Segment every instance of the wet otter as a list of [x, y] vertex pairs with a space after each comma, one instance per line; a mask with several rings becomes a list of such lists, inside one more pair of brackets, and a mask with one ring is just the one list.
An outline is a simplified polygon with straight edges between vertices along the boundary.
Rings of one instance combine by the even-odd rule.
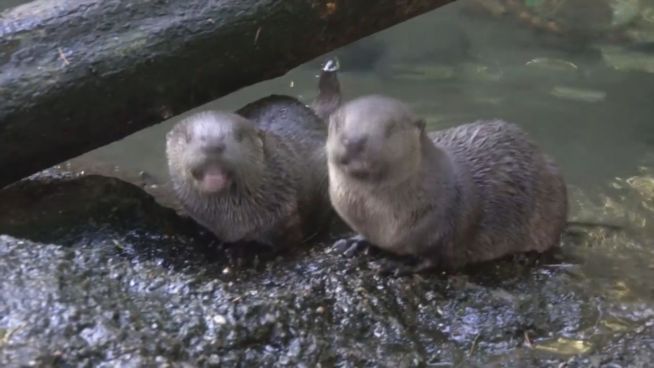
[[[320, 230], [329, 220], [331, 211], [327, 191], [327, 172], [324, 146], [327, 135], [326, 123], [308, 107], [295, 99], [287, 96], [272, 95], [244, 106], [235, 113], [210, 111], [196, 113], [179, 122], [167, 135], [167, 156], [170, 175], [174, 190], [185, 211], [199, 223], [211, 231], [221, 240], [227, 242], [253, 241], [278, 248], [303, 242]], [[339, 97], [332, 96], [333, 90], [324, 90], [321, 85], [320, 93], [313, 105], [323, 107], [321, 113], [329, 115], [329, 107], [336, 108], [332, 101], [340, 101]], [[335, 78], [335, 70], [329, 70], [320, 79]]]
[[567, 205], [566, 187], [557, 167], [516, 125], [501, 121], [479, 121], [427, 135], [424, 121], [416, 116], [400, 101], [385, 96], [367, 96], [350, 101], [331, 116], [327, 146], [330, 199], [336, 211], [360, 236], [347, 240], [346, 244], [356, 244], [364, 240], [393, 253], [414, 256], [422, 260], [415, 271], [430, 268], [455, 269], [468, 264], [496, 259], [512, 253], [532, 251], [541, 252], [558, 245], [561, 233], [566, 223]]

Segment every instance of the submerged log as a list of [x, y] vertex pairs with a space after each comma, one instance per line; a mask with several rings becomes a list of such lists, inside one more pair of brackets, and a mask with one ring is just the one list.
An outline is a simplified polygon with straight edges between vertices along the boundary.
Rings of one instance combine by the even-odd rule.
[[292, 68], [321, 54], [452, 1], [448, 0], [382, 0], [371, 2], [351, 0], [252, 0], [230, 1], [208, 0], [36, 0], [0, 14], [0, 169], [0, 187], [52, 165], [123, 137], [172, 116], [253, 83], [282, 75]]

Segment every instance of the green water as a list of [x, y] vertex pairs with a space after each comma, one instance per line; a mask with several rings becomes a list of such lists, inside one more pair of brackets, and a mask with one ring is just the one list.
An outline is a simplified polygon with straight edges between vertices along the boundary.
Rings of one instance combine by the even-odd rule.
[[[474, 17], [464, 14], [463, 9], [470, 1], [459, 1], [375, 35], [385, 43], [388, 55], [381, 60], [386, 63], [384, 70], [348, 71], [348, 64], [342, 65], [341, 79], [346, 98], [372, 93], [383, 93], [397, 97], [412, 105], [436, 129], [477, 119], [500, 118], [512, 121], [525, 127], [545, 149], [561, 164], [570, 183], [584, 185], [598, 184], [611, 178], [635, 173], [638, 166], [648, 162], [651, 145], [654, 141], [654, 130], [651, 123], [654, 118], [654, 74], [640, 71], [621, 71], [606, 63], [598, 48], [611, 48], [600, 43], [590, 50], [576, 52], [549, 45], [536, 33], [505, 18]], [[166, 177], [164, 157], [164, 135], [180, 117], [176, 117], [117, 143], [98, 150], [85, 157], [113, 163], [130, 170], [145, 170], [162, 179]], [[272, 93], [288, 94], [309, 102], [315, 94], [318, 64], [313, 62], [290, 71], [285, 76], [248, 87], [199, 108], [236, 109], [248, 102]], [[467, 55], [452, 61], [441, 56], [447, 53], [460, 54], [465, 47]], [[654, 53], [644, 55], [645, 61], [654, 65]], [[463, 39], [467, 45], [453, 42], [451, 38]]]
[[0, 11], [7, 9], [29, 2], [30, 1], [24, 0], [3, 0], [1, 1], [0, 2]]

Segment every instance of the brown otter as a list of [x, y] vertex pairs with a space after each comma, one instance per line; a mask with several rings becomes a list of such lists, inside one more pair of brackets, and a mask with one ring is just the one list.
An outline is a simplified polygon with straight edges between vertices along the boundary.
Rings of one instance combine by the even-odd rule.
[[350, 101], [333, 114], [330, 121], [327, 146], [330, 199], [336, 211], [360, 236], [341, 241], [341, 245], [357, 244], [364, 240], [395, 254], [415, 256], [423, 261], [415, 271], [427, 268], [455, 269], [468, 264], [496, 259], [512, 253], [532, 251], [543, 252], [559, 244], [560, 236], [566, 223], [567, 205], [566, 185], [557, 167], [528, 137], [517, 125], [498, 120], [474, 122], [427, 135], [423, 120], [414, 115], [405, 104], [395, 99], [382, 96], [367, 96]]
[[[252, 241], [277, 247], [296, 244], [306, 240], [323, 228], [329, 221], [332, 212], [327, 193], [327, 171], [324, 147], [327, 134], [326, 124], [310, 108], [291, 97], [273, 95], [244, 106], [235, 113], [210, 111], [196, 113], [179, 122], [167, 135], [167, 156], [170, 175], [174, 190], [185, 211], [224, 242]], [[320, 93], [314, 104], [323, 106], [322, 113], [328, 114], [338, 106], [331, 103], [341, 99], [331, 94], [341, 91], [325, 90], [321, 87]], [[335, 79], [335, 70], [329, 70], [321, 78]]]

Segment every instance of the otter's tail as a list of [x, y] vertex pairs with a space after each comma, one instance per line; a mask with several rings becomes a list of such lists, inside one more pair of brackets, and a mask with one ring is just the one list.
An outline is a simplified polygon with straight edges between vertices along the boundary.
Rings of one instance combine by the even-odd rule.
[[337, 58], [335, 56], [333, 59], [329, 59], [324, 65], [320, 74], [318, 87], [319, 91], [318, 95], [312, 103], [311, 107], [318, 116], [326, 122], [328, 121], [329, 117], [341, 104], [342, 96], [341, 97], [340, 83], [338, 79], [338, 72], [340, 69], [340, 64]]

